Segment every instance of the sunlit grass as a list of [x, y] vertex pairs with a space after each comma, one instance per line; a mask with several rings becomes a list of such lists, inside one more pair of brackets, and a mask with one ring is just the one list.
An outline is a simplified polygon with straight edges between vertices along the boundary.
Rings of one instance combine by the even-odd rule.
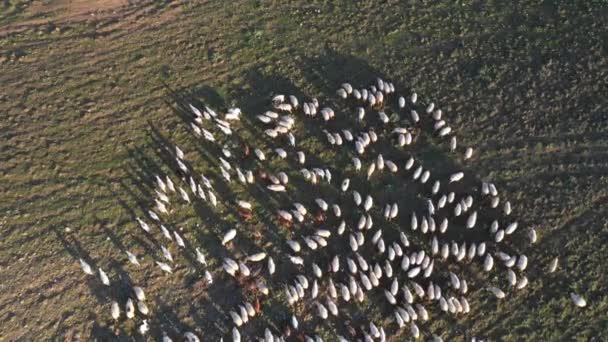
[[[34, 28], [0, 39], [0, 194], [1, 250], [0, 333], [8, 339], [49, 339], [80, 333], [87, 337], [96, 331], [93, 322], [109, 327], [109, 303], [97, 298], [98, 289], [85, 282], [75, 260], [59, 237], [61, 231], [71, 246], [77, 242], [97, 263], [106, 266], [116, 259], [131, 277], [175, 311], [176, 321], [191, 327], [197, 325], [187, 296], [189, 288], [180, 277], [160, 276], [153, 271], [133, 269], [102, 228], [107, 227], [127, 249], [144, 250], [134, 239], [140, 233], [126, 208], [139, 212], [137, 202], [145, 197], [138, 185], [150, 181], [134, 174], [135, 150], [159, 164], [149, 130], [151, 123], [170, 140], [188, 147], [196, 144], [171, 108], [166, 86], [207, 100], [205, 89], [217, 91], [218, 108], [232, 103], [257, 109], [272, 93], [286, 88], [319, 97], [330, 93], [345, 79], [362, 86], [375, 74], [383, 74], [404, 89], [415, 89], [420, 95], [439, 104], [462, 137], [462, 143], [477, 148], [472, 171], [499, 184], [523, 221], [538, 227], [540, 244], [527, 253], [540, 269], [556, 254], [564, 260], [561, 270], [548, 278], [534, 278], [526, 292], [503, 303], [480, 303], [480, 311], [454, 322], [434, 322], [433, 327], [461, 339], [463, 330], [491, 339], [605, 339], [608, 303], [602, 241], [608, 229], [605, 218], [607, 179], [605, 95], [602, 87], [607, 77], [601, 5], [563, 2], [507, 4], [500, 2], [462, 4], [456, 3], [313, 1], [305, 5], [283, 2], [246, 1], [228, 6], [221, 2], [186, 2], [171, 6], [156, 4], [157, 14], [172, 13], [166, 21], [155, 21], [154, 15], [140, 17], [141, 27], [126, 19], [118, 22], [62, 24], [58, 33]], [[51, 310], [36, 301], [52, 278], [64, 285], [80, 278], [84, 283], [46, 301]], [[19, 4], [10, 0], [0, 15], [0, 24], [22, 20]], [[576, 311], [566, 296], [571, 289], [584, 291], [591, 306]], [[301, 145], [314, 152], [324, 148], [311, 137], [301, 136]], [[193, 212], [187, 212], [186, 228], [194, 226]], [[320, 159], [331, 160], [331, 152], [320, 152]], [[124, 331], [133, 332], [134, 324], [124, 324]], [[200, 170], [211, 169], [201, 161]], [[432, 162], [432, 150], [424, 157]]]

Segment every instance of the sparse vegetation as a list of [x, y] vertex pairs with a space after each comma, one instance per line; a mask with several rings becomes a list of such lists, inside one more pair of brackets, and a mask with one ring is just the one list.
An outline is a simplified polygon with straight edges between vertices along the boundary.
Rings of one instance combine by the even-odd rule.
[[[113, 335], [109, 298], [121, 288], [107, 288], [83, 276], [77, 261], [81, 255], [103, 267], [112, 277], [144, 286], [154, 318], [173, 329], [207, 331], [213, 322], [205, 318], [219, 313], [203, 304], [208, 295], [199, 283], [201, 276], [184, 261], [174, 277], [162, 277], [156, 268], [133, 269], [121, 252], [125, 248], [143, 253], [149, 244], [140, 237], [134, 218], [147, 204], [150, 171], [162, 168], [158, 142], [162, 137], [199, 152], [204, 149], [191, 136], [175, 108], [173, 93], [190, 96], [222, 109], [234, 103], [253, 117], [273, 92], [316, 95], [331, 94], [344, 79], [362, 86], [378, 75], [387, 76], [402, 89], [413, 89], [439, 103], [455, 130], [465, 132], [460, 143], [477, 148], [471, 171], [496, 183], [512, 203], [522, 225], [537, 227], [540, 242], [526, 253], [540, 269], [559, 255], [560, 267], [555, 273], [531, 278], [528, 289], [507, 301], [474, 302], [477, 310], [459, 320], [435, 321], [432, 327], [449, 333], [451, 341], [474, 335], [493, 340], [608, 340], [608, 280], [605, 273], [608, 185], [608, 118], [605, 86], [608, 82], [605, 34], [606, 4], [602, 1], [441, 2], [388, 0], [381, 3], [374, 1], [309, 1], [304, 4], [279, 1], [198, 2], [190, 1], [156, 2], [148, 1], [71, 17], [64, 10], [42, 14], [27, 12], [35, 2], [5, 1], [0, 6], [0, 333], [7, 340], [39, 340], [102, 337]], [[218, 235], [217, 227], [195, 230], [195, 211], [184, 212], [184, 233], [204, 246]], [[324, 161], [335, 157], [312, 137], [302, 138], [301, 145]], [[583, 293], [589, 305], [583, 310], [571, 306], [569, 292]], [[120, 337], [135, 334], [136, 325], [128, 322], [115, 327]], [[420, 153], [433, 164], [435, 153], [431, 150]], [[225, 222], [238, 223], [236, 216], [227, 215]], [[202, 160], [196, 169], [209, 170]], [[263, 305], [278, 305], [275, 299]]]

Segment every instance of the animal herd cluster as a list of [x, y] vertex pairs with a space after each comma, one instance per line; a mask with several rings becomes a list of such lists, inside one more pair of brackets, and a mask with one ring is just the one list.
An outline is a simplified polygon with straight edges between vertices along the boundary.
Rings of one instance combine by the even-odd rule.
[[[374, 84], [358, 89], [347, 83], [342, 84], [333, 100], [342, 104], [324, 105], [315, 98], [305, 99], [290, 95], [276, 95], [269, 102], [269, 108], [247, 118], [259, 124], [265, 138], [247, 142], [237, 135], [244, 115], [238, 107], [219, 113], [207, 106], [188, 105], [190, 128], [202, 149], [217, 151], [214, 177], [194, 170], [189, 155], [176, 146], [165, 146], [171, 155], [170, 174], [156, 174], [150, 209], [136, 219], [138, 228], [165, 241], [157, 255], [137, 256], [127, 250], [127, 259], [137, 267], [144, 263], [155, 264], [168, 278], [174, 273], [175, 253], [192, 253], [200, 265], [200, 276], [208, 285], [218, 281], [233, 281], [243, 288], [243, 301], [226, 310], [226, 317], [217, 317], [227, 326], [224, 338], [240, 341], [245, 327], [260, 316], [269, 297], [283, 303], [289, 312], [265, 312], [269, 316], [290, 317], [286, 320], [249, 333], [246, 340], [282, 341], [291, 336], [306, 341], [322, 341], [314, 325], [332, 324], [333, 341], [384, 341], [387, 337], [404, 333], [416, 339], [424, 335], [439, 341], [446, 332], [425, 330], [428, 321], [441, 319], [442, 315], [460, 316], [476, 310], [472, 297], [489, 296], [502, 301], [528, 286], [528, 256], [518, 252], [520, 246], [537, 242], [536, 229], [519, 225], [510, 201], [502, 197], [496, 184], [479, 180], [464, 167], [477, 153], [472, 147], [460, 147], [455, 131], [447, 122], [445, 113], [431, 101], [421, 104], [415, 92], [400, 97], [393, 83], [378, 79]], [[228, 228], [216, 237], [221, 254], [203, 250], [191, 232], [175, 229], [166, 223], [173, 214], [196, 202], [224, 215], [233, 211], [241, 224]], [[150, 329], [147, 317], [154, 307], [148, 308], [143, 288], [134, 285], [127, 301], [111, 301], [110, 314], [114, 320], [138, 319], [139, 333], [146, 334]], [[279, 231], [286, 239], [272, 241], [271, 247], [239, 247], [239, 237], [268, 210], [272, 210], [270, 230]], [[421, 145], [430, 141], [453, 157], [457, 170], [432, 170], [416, 152]], [[316, 137], [335, 157], [322, 163], [320, 156], [309, 153], [295, 138], [304, 121], [321, 127], [301, 136]], [[360, 318], [353, 324], [349, 311], [353, 306], [370, 300], [382, 315]], [[280, 199], [277, 204], [263, 203], [247, 197], [247, 189], [255, 186]], [[192, 332], [163, 332], [163, 341], [171, 341], [170, 335], [181, 335], [189, 341], [198, 341], [201, 337]], [[219, 182], [242, 189], [237, 198], [219, 191]], [[570, 297], [576, 306], [585, 307], [585, 299], [573, 292]], [[100, 268], [97, 273], [103, 285], [110, 285], [109, 276]], [[553, 273], [559, 265], [556, 257], [545, 270]], [[416, 197], [403, 196], [401, 189], [415, 189]], [[96, 274], [82, 258], [81, 267], [88, 274]], [[348, 166], [333, 164], [339, 160], [349, 160]], [[201, 229], [205, 229], [206, 217], [200, 217]], [[397, 187], [400, 191], [389, 193], [387, 186]]]

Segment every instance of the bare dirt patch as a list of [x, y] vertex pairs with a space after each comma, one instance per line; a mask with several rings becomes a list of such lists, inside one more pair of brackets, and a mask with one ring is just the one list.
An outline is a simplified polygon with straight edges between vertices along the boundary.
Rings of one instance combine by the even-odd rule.
[[129, 3], [129, 0], [100, 0], [96, 1], [82, 0], [57, 0], [53, 1], [42, 1], [34, 2], [25, 12], [32, 16], [37, 16], [46, 14], [57, 13], [66, 18], [103, 11], [115, 10]]
[[50, 1], [35, 1], [25, 9], [24, 14], [25, 19], [16, 23], [12, 23], [0, 28], [0, 37], [12, 33], [18, 32], [42, 25], [67, 23], [87, 20], [92, 18], [98, 20], [120, 17], [123, 11], [132, 5], [138, 4], [144, 1], [122, 0], [100, 0], [96, 1], [82, 0], [52, 0]]

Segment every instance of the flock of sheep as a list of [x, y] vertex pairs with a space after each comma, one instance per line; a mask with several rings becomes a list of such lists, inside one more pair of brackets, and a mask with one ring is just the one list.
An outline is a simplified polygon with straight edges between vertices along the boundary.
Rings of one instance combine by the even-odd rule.
[[[192, 253], [200, 265], [202, 279], [211, 284], [215, 281], [234, 281], [243, 287], [244, 301], [227, 310], [226, 320], [228, 339], [240, 342], [244, 327], [259, 317], [266, 299], [282, 301], [291, 312], [280, 314], [289, 318], [283, 326], [270, 326], [250, 334], [245, 340], [282, 341], [291, 336], [306, 341], [322, 341], [315, 331], [307, 331], [301, 321], [320, 318], [320, 325], [327, 320], [337, 326], [335, 339], [342, 341], [384, 341], [387, 337], [405, 332], [415, 339], [423, 335], [441, 341], [442, 331], [423, 333], [424, 322], [445, 315], [465, 315], [475, 309], [468, 295], [484, 296], [484, 291], [473, 291], [469, 286], [476, 283], [499, 300], [527, 288], [528, 257], [517, 252], [519, 243], [536, 243], [537, 236], [534, 227], [523, 228], [513, 216], [511, 202], [501, 197], [495, 183], [477, 181], [475, 176], [464, 171], [433, 173], [416, 155], [416, 147], [422, 134], [453, 155], [457, 163], [464, 164], [476, 153], [471, 147], [462, 148], [441, 109], [431, 102], [421, 105], [415, 92], [403, 97], [398, 95], [392, 83], [378, 79], [375, 84], [358, 90], [346, 82], [337, 90], [338, 101], [345, 101], [345, 110], [335, 110], [314, 98], [303, 101], [294, 96], [275, 95], [268, 110], [252, 118], [262, 126], [267, 144], [254, 146], [240, 141], [236, 144], [232, 125], [241, 119], [241, 109], [231, 108], [221, 115], [207, 106], [188, 105], [192, 115], [191, 129], [203, 148], [217, 151], [217, 177], [207, 176], [195, 170], [182, 150], [176, 146], [166, 147], [172, 155], [171, 175], [156, 175], [151, 208], [136, 220], [139, 228], [167, 243], [157, 255], [139, 256], [127, 251], [127, 260], [136, 265], [154, 262], [169, 278], [173, 272], [175, 253]], [[192, 234], [169, 227], [169, 217], [182, 207], [197, 202], [224, 215], [231, 209], [243, 224], [222, 232], [216, 241], [224, 253], [218, 256], [200, 248]], [[239, 228], [252, 223], [269, 206], [244, 197], [235, 199], [217, 190], [219, 181], [244, 189], [256, 185], [281, 198], [278, 208], [272, 208], [274, 225], [266, 229], [283, 231], [289, 238], [284, 241], [272, 241], [273, 247], [266, 250], [239, 248], [239, 236], [246, 234]], [[317, 158], [310, 158], [296, 140], [298, 121], [316, 122], [322, 127], [320, 136], [325, 148], [352, 161], [351, 165], [321, 165]], [[133, 286], [131, 295], [126, 302], [112, 301], [110, 314], [114, 320], [138, 319], [139, 333], [146, 334], [150, 329], [147, 317], [150, 312], [142, 286]], [[371, 301], [384, 316], [380, 322], [372, 319], [352, 325], [348, 319], [348, 303]], [[370, 184], [376, 177], [400, 187], [417, 189], [418, 197], [410, 203], [397, 196], [384, 196], [385, 189]], [[110, 285], [110, 278], [101, 268], [96, 272], [81, 258], [81, 267], [87, 274], [98, 275], [103, 284]], [[492, 275], [482, 284], [468, 278], [474, 273]], [[571, 292], [571, 299], [576, 306], [585, 307], [584, 297]], [[180, 334], [190, 342], [201, 338], [192, 332], [170, 332]], [[556, 257], [544, 270], [554, 272], [559, 265]], [[168, 333], [163, 333], [163, 341], [171, 341]], [[343, 122], [350, 122], [352, 127], [344, 127]], [[246, 170], [245, 164], [256, 166]], [[200, 217], [203, 228], [206, 218]]]

